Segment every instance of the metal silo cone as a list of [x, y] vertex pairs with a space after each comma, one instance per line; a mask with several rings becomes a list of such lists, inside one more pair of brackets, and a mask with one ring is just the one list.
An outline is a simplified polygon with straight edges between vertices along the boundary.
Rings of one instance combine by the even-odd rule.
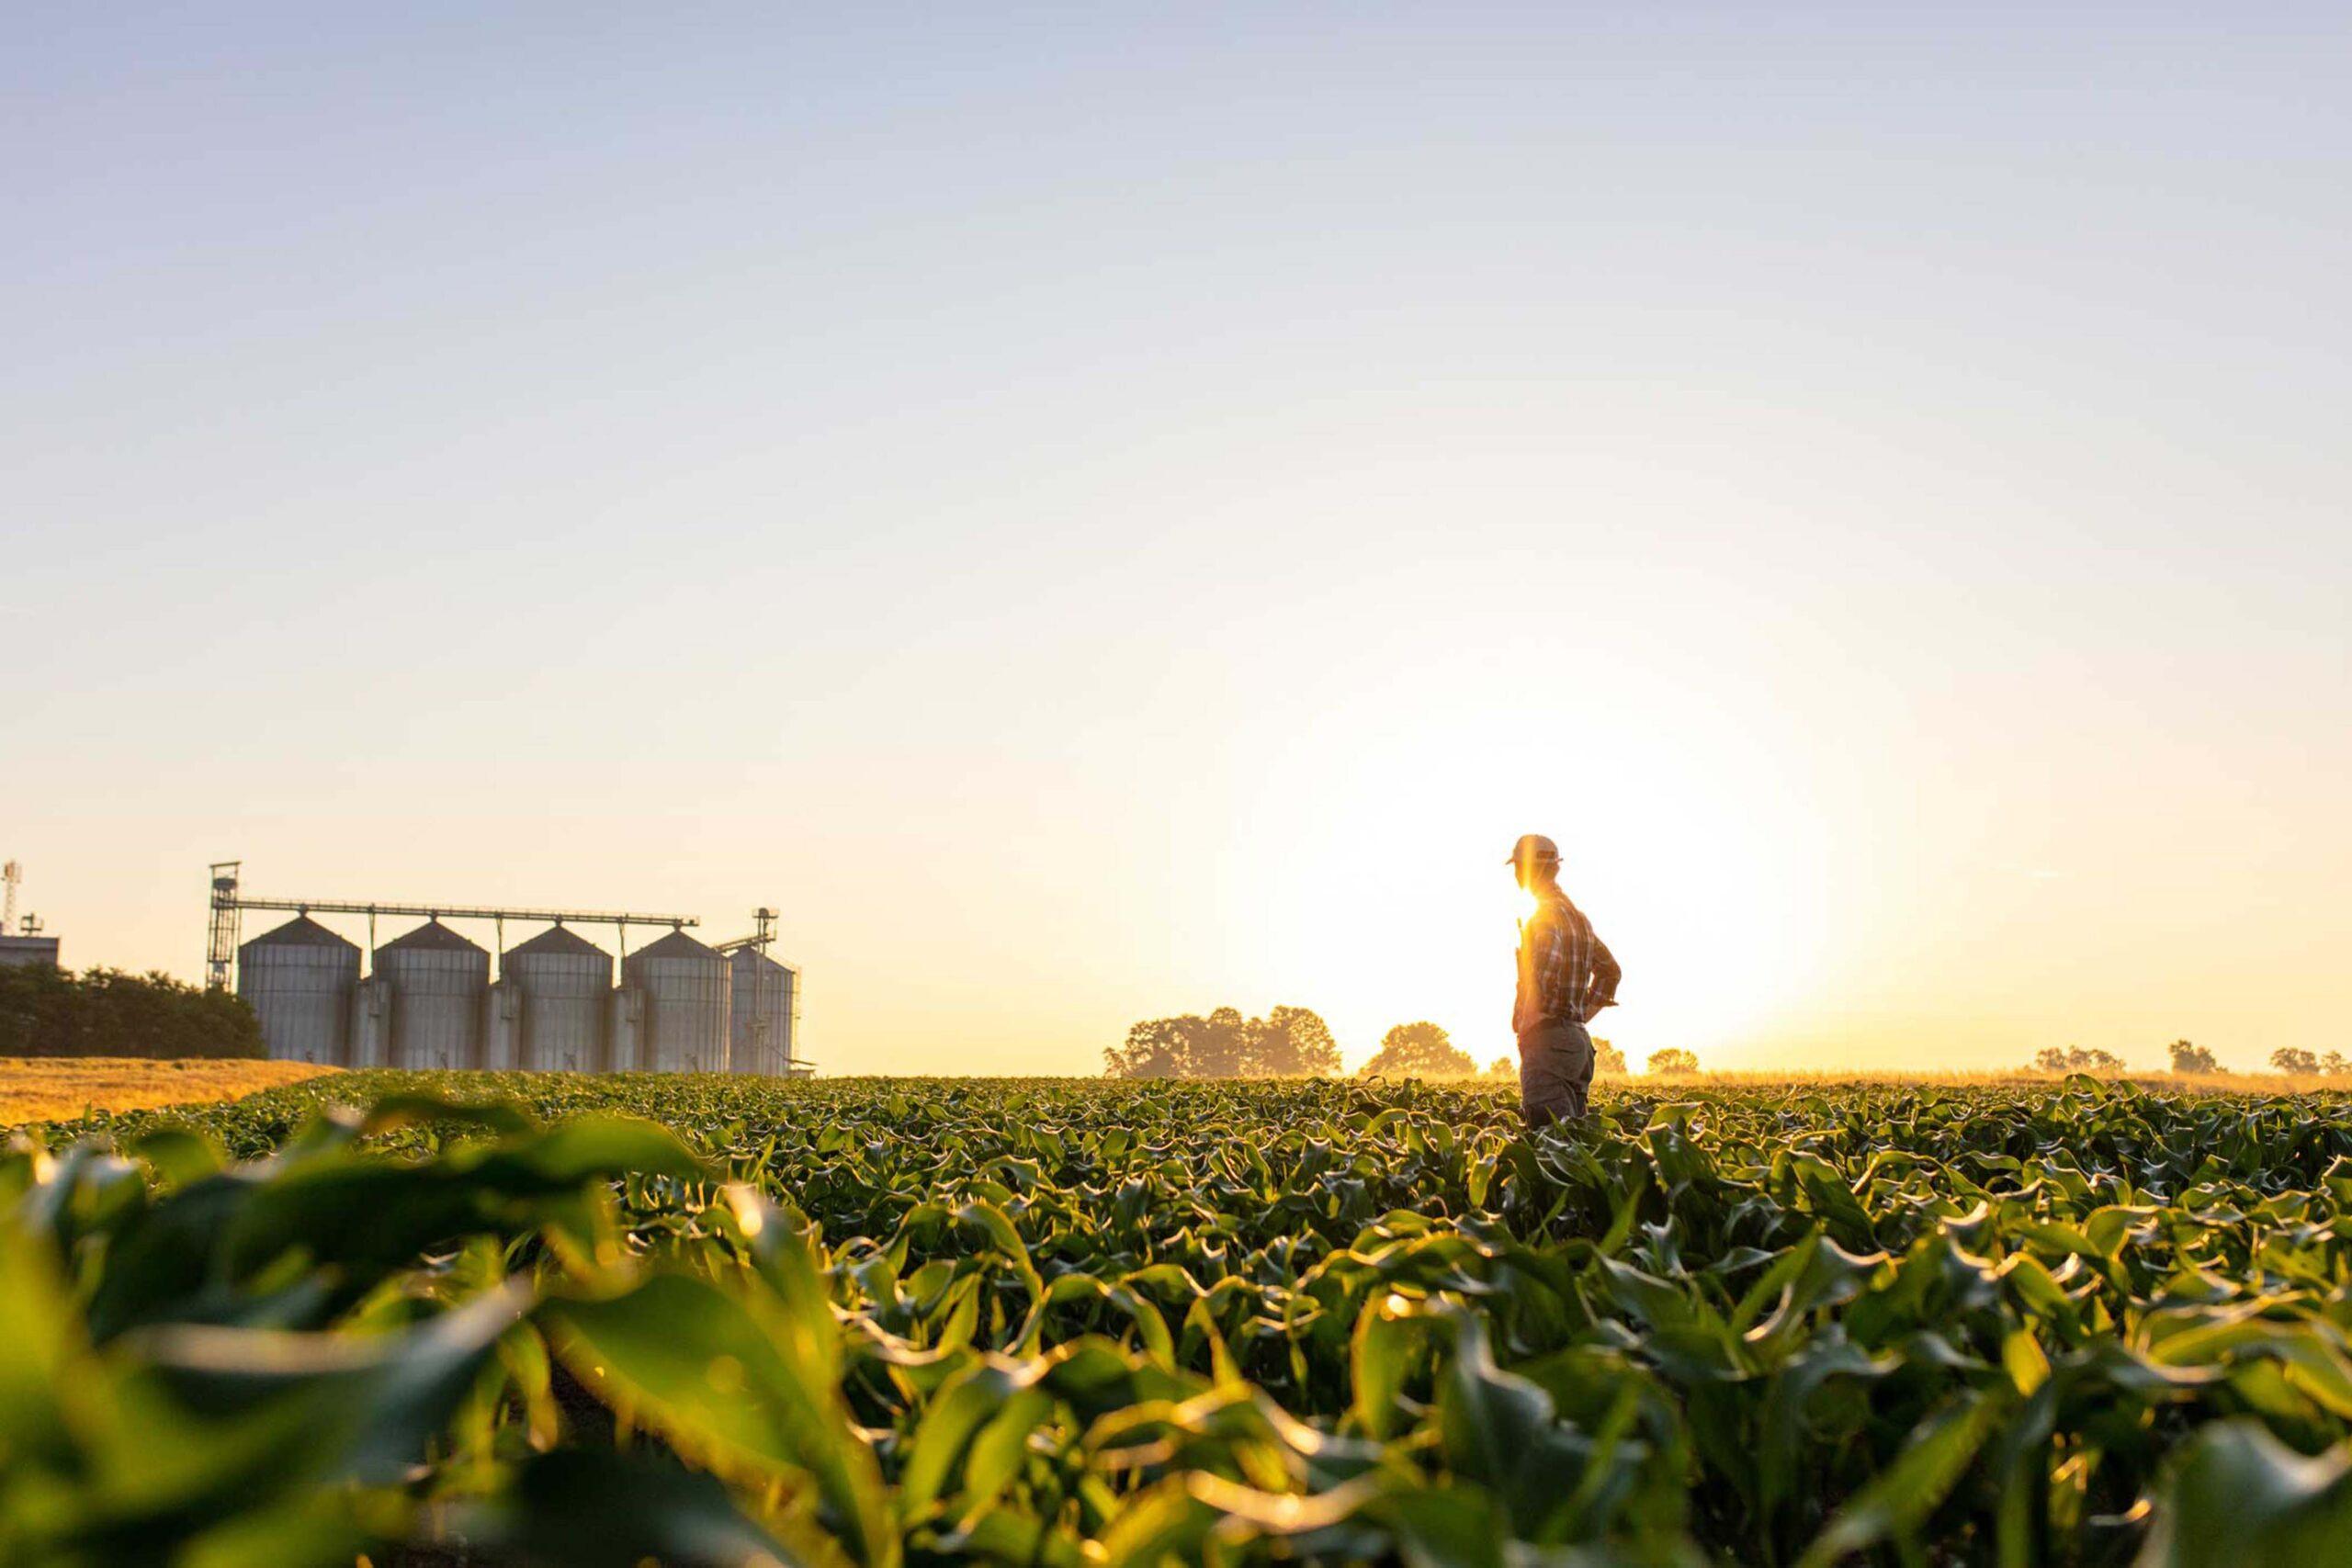
[[238, 993], [252, 1006], [259, 1021], [266, 1054], [270, 1058], [351, 1066], [350, 1025], [354, 993], [358, 984], [360, 948], [302, 914], [293, 919], [241, 945], [238, 952]]
[[742, 1075], [786, 1077], [792, 1049], [797, 975], [794, 970], [749, 946], [732, 953], [729, 1071]]
[[728, 1066], [731, 972], [728, 958], [679, 931], [629, 955], [623, 964], [625, 984], [644, 994], [645, 1036], [642, 1066], [649, 1070], [667, 1072], [725, 1072]]
[[523, 1003], [519, 1066], [525, 1070], [602, 1071], [618, 1066], [608, 1059], [606, 1043], [615, 964], [611, 954], [560, 925], [508, 950], [502, 962], [504, 979], [521, 989]]
[[388, 983], [391, 991], [390, 1066], [408, 1069], [480, 1067], [482, 1060], [481, 1039], [490, 961], [487, 951], [435, 919], [376, 949], [375, 976]]

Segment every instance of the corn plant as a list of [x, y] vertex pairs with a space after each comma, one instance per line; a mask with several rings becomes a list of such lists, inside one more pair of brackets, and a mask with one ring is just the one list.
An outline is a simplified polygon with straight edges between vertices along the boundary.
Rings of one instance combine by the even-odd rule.
[[2055, 1087], [1750, 1086], [1604, 1095], [1589, 1127], [1527, 1134], [1494, 1088], [1328, 1082], [838, 1081], [364, 1074], [317, 1080], [193, 1113], [110, 1116], [17, 1135], [0, 1168], [0, 1563], [899, 1564], [955, 1561], [1094, 1568], [1168, 1563], [1641, 1564], [2312, 1564], [2352, 1560], [2352, 1104], [2336, 1098], [2163, 1093], [2079, 1076]]

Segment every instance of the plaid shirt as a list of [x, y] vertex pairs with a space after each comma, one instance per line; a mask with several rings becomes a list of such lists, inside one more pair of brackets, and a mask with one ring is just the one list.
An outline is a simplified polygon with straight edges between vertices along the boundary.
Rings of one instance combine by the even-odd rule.
[[1521, 923], [1514, 1021], [1514, 1032], [1520, 1033], [1551, 1021], [1586, 1022], [1612, 1001], [1623, 971], [1587, 919], [1555, 886], [1540, 893], [1537, 911]]

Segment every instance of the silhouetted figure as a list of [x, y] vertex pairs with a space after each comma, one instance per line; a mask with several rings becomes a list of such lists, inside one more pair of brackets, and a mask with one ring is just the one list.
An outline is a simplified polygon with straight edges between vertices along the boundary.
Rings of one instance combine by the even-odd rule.
[[1622, 969], [1584, 916], [1559, 886], [1560, 854], [1553, 840], [1532, 833], [1520, 838], [1509, 862], [1520, 885], [1537, 899], [1536, 910], [1521, 922], [1514, 1020], [1521, 1066], [1522, 1112], [1530, 1128], [1585, 1117], [1595, 1054], [1585, 1024], [1603, 1008], [1612, 1005]]

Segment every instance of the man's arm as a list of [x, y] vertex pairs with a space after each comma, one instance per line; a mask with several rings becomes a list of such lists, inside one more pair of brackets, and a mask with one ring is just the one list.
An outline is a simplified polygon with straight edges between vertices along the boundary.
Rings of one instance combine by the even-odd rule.
[[1589, 1021], [1604, 1009], [1614, 1004], [1615, 994], [1622, 976], [1622, 968], [1597, 932], [1589, 931], [1591, 973], [1581, 1012], [1581, 1021]]

